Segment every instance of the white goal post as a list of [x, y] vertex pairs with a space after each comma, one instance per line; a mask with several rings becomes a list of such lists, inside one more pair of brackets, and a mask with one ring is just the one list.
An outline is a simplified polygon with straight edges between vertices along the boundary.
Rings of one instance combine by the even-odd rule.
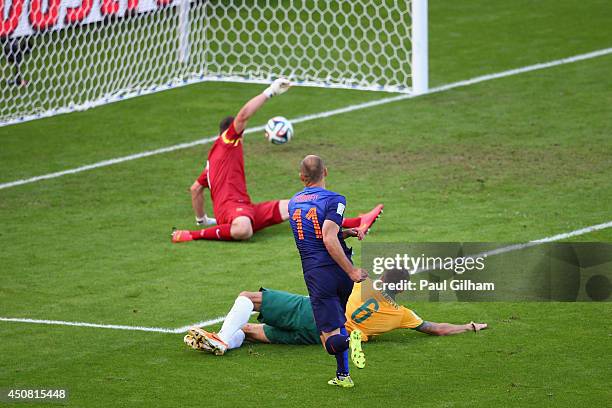
[[283, 74], [299, 85], [424, 94], [428, 88], [428, 31], [427, 0], [0, 0], [0, 39], [2, 47], [0, 72], [0, 126], [88, 108], [154, 92], [203, 81], [230, 81], [266, 83]]

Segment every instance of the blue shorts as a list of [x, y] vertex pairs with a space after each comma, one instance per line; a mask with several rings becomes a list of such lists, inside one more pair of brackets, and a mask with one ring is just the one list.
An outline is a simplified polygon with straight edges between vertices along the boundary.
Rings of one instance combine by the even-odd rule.
[[330, 332], [336, 329], [343, 327], [346, 321], [345, 313], [346, 309], [346, 305], [353, 288], [353, 282], [341, 268], [337, 266], [328, 266], [326, 267], [314, 269], [304, 273], [304, 278], [309, 294], [314, 317], [317, 328], [320, 332]]

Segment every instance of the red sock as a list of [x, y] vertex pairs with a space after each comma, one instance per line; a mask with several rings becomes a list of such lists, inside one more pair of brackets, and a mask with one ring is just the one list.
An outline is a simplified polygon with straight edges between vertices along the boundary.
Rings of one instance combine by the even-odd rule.
[[361, 217], [357, 217], [353, 218], [348, 218], [343, 220], [342, 227], [347, 228], [354, 228], [359, 227], [359, 226], [361, 223]]
[[194, 231], [190, 231], [191, 236], [195, 240], [233, 240], [230, 232], [231, 228], [231, 224], [222, 224], [224, 225], [219, 225], [205, 229]]

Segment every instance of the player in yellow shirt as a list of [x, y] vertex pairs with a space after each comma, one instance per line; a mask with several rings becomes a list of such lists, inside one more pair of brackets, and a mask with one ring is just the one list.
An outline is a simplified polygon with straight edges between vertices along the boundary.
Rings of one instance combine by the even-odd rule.
[[347, 304], [346, 316], [347, 320], [346, 326], [348, 331], [351, 332], [356, 329], [361, 330], [363, 335], [363, 341], [367, 341], [370, 337], [382, 334], [393, 330], [402, 328], [415, 329], [419, 328], [424, 322], [415, 312], [408, 308], [397, 304], [391, 296], [372, 289], [370, 280], [366, 282], [355, 284], [352, 292]]
[[[227, 316], [219, 333], [210, 333], [201, 328], [191, 328], [183, 341], [190, 347], [220, 355], [224, 354], [227, 350], [240, 347], [245, 339], [254, 342], [281, 344], [321, 344], [320, 335], [315, 325], [309, 297], [280, 291], [261, 288], [258, 292], [241, 292]], [[373, 337], [397, 329], [408, 328], [432, 335], [441, 336], [472, 331], [476, 332], [488, 328], [486, 323], [449, 324], [425, 321], [410, 309], [397, 304], [394, 299], [395, 293], [374, 291], [370, 279], [355, 285], [347, 303], [346, 314], [346, 327], [349, 332], [357, 329], [362, 332], [362, 341], [367, 341]], [[253, 311], [259, 312], [258, 323], [247, 323]]]

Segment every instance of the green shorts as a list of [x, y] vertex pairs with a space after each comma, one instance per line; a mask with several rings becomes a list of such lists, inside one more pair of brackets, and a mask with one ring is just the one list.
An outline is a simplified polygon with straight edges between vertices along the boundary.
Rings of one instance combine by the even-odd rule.
[[258, 319], [259, 322], [264, 323], [263, 329], [266, 336], [271, 343], [278, 344], [293, 344], [298, 345], [321, 344], [320, 339], [318, 330], [317, 330], [309, 298], [305, 296], [293, 294], [286, 292], [261, 288], [262, 296], [262, 302]]

